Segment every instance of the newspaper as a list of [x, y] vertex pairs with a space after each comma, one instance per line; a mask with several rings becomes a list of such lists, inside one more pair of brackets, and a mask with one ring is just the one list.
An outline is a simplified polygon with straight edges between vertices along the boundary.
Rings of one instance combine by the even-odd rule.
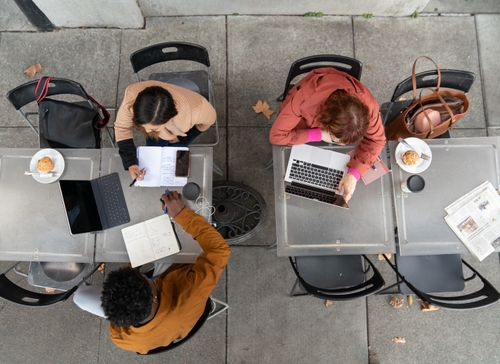
[[462, 197], [445, 208], [446, 213], [445, 220], [450, 227], [475, 257], [482, 261], [490, 254], [500, 245], [500, 197], [498, 193], [490, 182], [486, 181]]

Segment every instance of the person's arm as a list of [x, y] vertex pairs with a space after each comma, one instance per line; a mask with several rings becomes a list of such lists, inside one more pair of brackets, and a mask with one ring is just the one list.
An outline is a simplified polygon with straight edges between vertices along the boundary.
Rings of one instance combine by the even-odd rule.
[[299, 128], [298, 125], [301, 120], [301, 116], [294, 113], [292, 109], [292, 102], [288, 102], [281, 110], [271, 128], [269, 138], [271, 143], [277, 145], [290, 145], [303, 144], [307, 142], [309, 137], [307, 128]]
[[[230, 254], [230, 248], [224, 238], [201, 216], [197, 214], [188, 207], [185, 207], [180, 194], [174, 191], [166, 195], [162, 195], [162, 199], [166, 205], [168, 213], [180, 226], [196, 240], [204, 251], [197, 259], [186, 279], [193, 285], [202, 285], [206, 288], [211, 290], [217, 283], [219, 277], [226, 265]], [[206, 284], [208, 279], [210, 284]]]
[[133, 165], [137, 165], [138, 161], [136, 155], [136, 148], [133, 139], [133, 117], [132, 106], [135, 101], [136, 92], [131, 93], [131, 85], [126, 89], [123, 101], [118, 111], [114, 125], [115, 133], [115, 137], [118, 145], [120, 157], [121, 157], [123, 165], [126, 170]]

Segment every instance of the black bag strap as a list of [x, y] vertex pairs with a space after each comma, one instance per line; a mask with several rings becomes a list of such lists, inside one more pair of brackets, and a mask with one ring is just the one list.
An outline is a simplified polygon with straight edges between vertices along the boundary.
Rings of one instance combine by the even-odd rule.
[[[53, 77], [51, 76], [44, 76], [39, 79], [34, 92], [35, 94], [37, 105], [48, 95], [49, 86], [50, 82]], [[85, 91], [85, 93], [88, 98], [94, 105], [98, 107], [101, 113], [99, 115], [99, 120], [95, 123], [94, 128], [100, 130], [106, 126], [109, 122], [110, 118], [110, 114], [106, 108], [105, 108], [99, 103], [91, 96]]]

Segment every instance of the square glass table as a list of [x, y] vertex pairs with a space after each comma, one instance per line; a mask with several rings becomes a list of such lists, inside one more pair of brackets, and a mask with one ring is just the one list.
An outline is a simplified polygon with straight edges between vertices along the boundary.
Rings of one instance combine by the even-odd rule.
[[[277, 241], [277, 256], [353, 255], [368, 254], [395, 253], [394, 222], [391, 195], [390, 173], [386, 174], [368, 185], [364, 185], [362, 181], [358, 181], [355, 192], [349, 203], [349, 209], [344, 209], [284, 193], [284, 179], [291, 150], [291, 147], [273, 146], [273, 155], [276, 217]], [[329, 146], [325, 148], [344, 153], [353, 148], [352, 146]], [[387, 165], [387, 156], [384, 149], [381, 157]]]
[[[119, 174], [131, 220], [129, 223], [97, 233], [96, 240], [96, 261], [111, 262], [130, 262], [121, 231], [125, 227], [139, 223], [158, 216], [162, 214], [160, 198], [165, 191], [166, 187], [129, 187], [131, 181], [129, 172], [123, 168], [122, 162], [117, 149], [102, 149], [101, 174], [105, 175], [115, 172]], [[191, 164], [189, 182], [196, 182], [200, 187], [205, 205], [199, 206], [194, 202], [183, 199], [187, 206], [203, 215], [206, 220], [210, 222], [211, 211], [208, 205], [212, 200], [212, 183], [213, 149], [209, 147], [197, 147], [190, 145]], [[161, 262], [180, 263], [193, 263], [202, 251], [198, 243], [176, 223], [175, 226], [182, 248], [180, 253], [164, 258]], [[183, 187], [167, 187], [171, 191], [181, 192]]]
[[425, 179], [425, 189], [418, 193], [404, 193], [401, 189], [401, 183], [412, 174], [403, 171], [395, 161], [395, 152], [398, 142], [389, 140], [390, 157], [394, 190], [394, 200], [398, 230], [399, 244], [401, 255], [461, 254], [467, 252], [466, 248], [448, 226], [444, 219], [446, 215], [444, 208], [482, 183], [487, 180], [497, 189], [500, 185], [499, 158], [500, 137], [477, 137], [473, 138], [430, 139], [425, 141], [430, 147], [432, 154], [431, 164], [428, 169], [418, 174]]
[[[2, 225], [0, 232], [0, 260], [13, 261], [72, 262], [88, 263], [93, 261], [94, 253], [95, 234], [88, 234], [71, 235], [58, 182], [46, 184], [39, 183], [31, 176], [24, 175], [24, 171], [29, 171], [31, 158], [40, 149], [0, 148], [0, 199], [1, 203], [0, 218]], [[72, 179], [89, 180], [99, 177], [100, 149], [59, 149], [65, 160], [65, 169], [60, 179]]]

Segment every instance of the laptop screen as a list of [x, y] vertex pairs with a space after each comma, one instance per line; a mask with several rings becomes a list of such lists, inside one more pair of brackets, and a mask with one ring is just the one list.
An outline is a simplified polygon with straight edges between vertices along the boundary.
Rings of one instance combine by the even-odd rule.
[[103, 230], [98, 211], [94, 195], [90, 181], [82, 181], [60, 180], [59, 183], [70, 228], [72, 234], [78, 234]]

